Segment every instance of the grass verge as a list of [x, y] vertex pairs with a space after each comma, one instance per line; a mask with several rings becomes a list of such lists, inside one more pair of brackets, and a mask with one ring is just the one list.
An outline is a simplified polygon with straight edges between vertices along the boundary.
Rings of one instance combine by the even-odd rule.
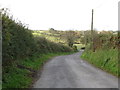
[[92, 50], [88, 50], [84, 51], [82, 55], [81, 56], [82, 59], [86, 60], [97, 67], [102, 69], [116, 76], [120, 76], [120, 73], [118, 69], [118, 50], [116, 49], [105, 49], [107, 50], [100, 49], [102, 50], [98, 50], [95, 52], [90, 51]]
[[9, 66], [5, 67], [8, 69], [4, 69], [3, 72], [4, 76], [3, 74], [3, 80], [2, 87], [3, 89], [8, 88], [26, 88], [30, 87], [34, 79], [34, 74], [36, 74], [36, 73], [43, 65], [46, 61], [54, 57], [55, 56], [62, 55], [66, 55], [74, 53], [75, 52], [64, 52], [66, 53], [60, 52], [62, 53], [51, 53], [43, 54], [41, 55], [37, 54], [31, 57], [27, 58], [23, 60], [17, 60], [17, 61], [12, 64], [14, 65], [7, 67]]

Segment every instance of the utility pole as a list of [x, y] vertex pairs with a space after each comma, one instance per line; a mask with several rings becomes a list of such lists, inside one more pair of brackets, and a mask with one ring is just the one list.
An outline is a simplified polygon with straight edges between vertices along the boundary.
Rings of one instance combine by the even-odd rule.
[[93, 24], [93, 16], [94, 10], [92, 8], [92, 14], [91, 27], [91, 37], [92, 41], [91, 39], [92, 43], [92, 47], [93, 53], [95, 51], [94, 46], [94, 37]]

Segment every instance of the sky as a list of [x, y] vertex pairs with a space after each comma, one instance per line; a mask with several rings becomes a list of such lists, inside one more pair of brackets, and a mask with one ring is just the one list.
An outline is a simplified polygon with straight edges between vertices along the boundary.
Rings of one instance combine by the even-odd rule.
[[9, 8], [10, 12], [13, 16], [14, 18], [19, 20], [23, 23], [27, 24], [28, 27], [33, 30], [48, 30], [49, 28], [53, 28], [57, 30], [90, 30], [91, 28], [91, 23], [92, 9], [94, 9], [94, 29], [99, 30], [118, 30], [118, 1], [120, 1], [120, 0], [0, 0], [0, 8], [5, 7], [5, 8]]

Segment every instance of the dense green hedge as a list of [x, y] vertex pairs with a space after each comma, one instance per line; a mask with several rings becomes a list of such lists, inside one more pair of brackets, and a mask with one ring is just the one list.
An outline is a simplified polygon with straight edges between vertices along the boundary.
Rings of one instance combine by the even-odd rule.
[[119, 64], [118, 61], [119, 60], [118, 57], [120, 46], [120, 34], [116, 31], [117, 32], [109, 31], [103, 31], [99, 33], [96, 30], [95, 32], [97, 33], [94, 33], [93, 40], [90, 42], [86, 44], [86, 48], [82, 55], [81, 54], [81, 58], [82, 58], [88, 61], [98, 67], [111, 73], [117, 76], [120, 76], [120, 71], [118, 69]]
[[32, 31], [27, 28], [25, 28], [27, 27], [20, 22], [17, 22], [14, 20], [9, 16], [5, 13], [3, 14], [2, 15], [2, 29], [3, 41], [2, 45], [3, 49], [2, 51], [3, 55], [3, 66], [7, 64], [7, 65], [14, 61], [18, 59], [21, 59], [26, 57], [31, 56], [36, 53], [42, 53], [40, 54], [44, 53], [57, 52], [67, 52], [72, 51], [72, 49], [66, 46], [63, 46], [63, 45], [51, 42], [42, 37], [35, 37], [32, 35]]
[[42, 53], [55, 52], [69, 52], [73, 50], [71, 49], [67, 46], [65, 46], [61, 44], [52, 42], [48, 40], [43, 37], [35, 37], [35, 39], [37, 43], [37, 48], [40, 48], [37, 50], [40, 50], [38, 51]]
[[29, 55], [33, 54], [34, 48], [36, 47], [33, 36], [32, 36], [31, 32], [20, 23], [17, 23], [8, 16], [5, 14], [3, 14], [2, 17], [2, 33], [3, 41], [2, 45], [3, 49], [2, 51], [3, 53], [3, 63], [8, 61], [13, 60], [20, 58], [22, 58]]

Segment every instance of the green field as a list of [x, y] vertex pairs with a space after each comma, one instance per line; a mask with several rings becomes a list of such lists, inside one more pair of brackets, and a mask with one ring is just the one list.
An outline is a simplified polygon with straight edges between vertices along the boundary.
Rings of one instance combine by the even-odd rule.
[[85, 45], [83, 44], [73, 44], [76, 45], [78, 50], [79, 50], [83, 47], [85, 47]]
[[[33, 34], [35, 36], [39, 36], [44, 37], [49, 40], [53, 42], [65, 44], [63, 45], [66, 45], [66, 40], [63, 38], [60, 37], [63, 35], [64, 31], [57, 31], [57, 33], [52, 33], [48, 30], [39, 30], [37, 31], [33, 31], [32, 35]], [[80, 43], [80, 38], [78, 38], [73, 42]], [[76, 32], [77, 32], [77, 31], [76, 30]]]

